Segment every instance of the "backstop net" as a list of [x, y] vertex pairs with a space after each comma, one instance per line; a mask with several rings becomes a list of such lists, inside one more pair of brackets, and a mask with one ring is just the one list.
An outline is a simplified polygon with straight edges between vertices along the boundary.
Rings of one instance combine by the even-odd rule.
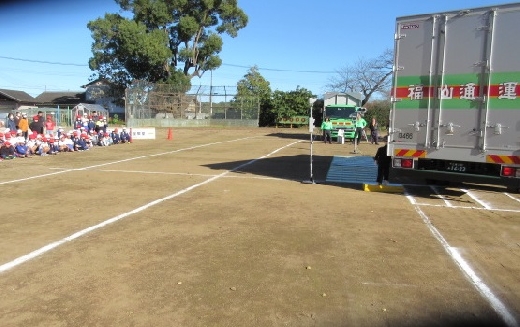
[[238, 96], [236, 86], [214, 86], [196, 85], [188, 89], [180, 89], [174, 85], [149, 83], [141, 81], [135, 81], [125, 90], [125, 113], [127, 118], [139, 120], [144, 119], [169, 119], [180, 120], [198, 119], [221, 120], [254, 120], [258, 121], [260, 104], [258, 97], [246, 97]]

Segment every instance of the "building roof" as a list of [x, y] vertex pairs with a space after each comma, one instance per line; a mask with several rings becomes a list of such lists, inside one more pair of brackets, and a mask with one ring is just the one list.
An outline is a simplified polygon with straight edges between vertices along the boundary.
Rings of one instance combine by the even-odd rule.
[[95, 111], [106, 112], [107, 110], [101, 105], [97, 104], [79, 103], [72, 109], [77, 110], [85, 109], [91, 111]]
[[23, 91], [12, 90], [4, 89], [0, 89], [0, 96], [4, 96], [8, 99], [13, 100], [19, 102], [31, 102], [33, 103], [37, 100], [31, 96], [27, 93]]
[[37, 102], [45, 104], [77, 104], [85, 101], [85, 92], [50, 92], [46, 91], [37, 96], [35, 99]]
[[360, 100], [363, 100], [364, 97], [362, 93], [358, 92], [347, 92], [346, 94], [353, 98]]
[[347, 96], [354, 99], [361, 100], [363, 99], [363, 94], [362, 94], [359, 92], [345, 92], [347, 93], [339, 92], [328, 92], [324, 94], [324, 99], [328, 99], [337, 96]]
[[109, 85], [111, 84], [110, 81], [104, 78], [98, 78], [86, 84], [81, 86], [83, 88], [87, 88], [88, 86], [95, 85], [99, 85], [101, 84], [105, 85]]

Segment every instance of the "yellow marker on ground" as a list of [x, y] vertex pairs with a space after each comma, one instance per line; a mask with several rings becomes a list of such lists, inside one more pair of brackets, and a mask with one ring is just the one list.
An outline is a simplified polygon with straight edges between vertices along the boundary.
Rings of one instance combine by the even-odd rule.
[[404, 189], [402, 185], [389, 185], [369, 184], [363, 184], [363, 190], [369, 192], [374, 192], [395, 193], [403, 193]]

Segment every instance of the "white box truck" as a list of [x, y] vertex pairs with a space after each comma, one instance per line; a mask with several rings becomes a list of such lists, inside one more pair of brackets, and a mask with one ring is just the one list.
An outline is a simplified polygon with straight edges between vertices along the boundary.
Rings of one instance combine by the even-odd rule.
[[520, 186], [520, 41], [520, 3], [516, 3], [447, 12], [400, 17], [396, 19], [394, 65], [388, 145], [388, 155], [392, 157], [390, 181], [409, 183], [447, 181], [505, 185], [511, 190], [518, 191]]

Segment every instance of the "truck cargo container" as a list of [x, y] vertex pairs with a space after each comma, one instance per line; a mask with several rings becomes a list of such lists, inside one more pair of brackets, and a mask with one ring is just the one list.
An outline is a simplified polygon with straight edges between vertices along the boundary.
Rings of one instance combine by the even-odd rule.
[[402, 17], [396, 18], [392, 96], [392, 106], [389, 119], [388, 155], [392, 156], [391, 182], [460, 182], [503, 185], [514, 191], [519, 191], [520, 182], [520, 44], [517, 40], [520, 33], [520, 3], [501, 5]]

